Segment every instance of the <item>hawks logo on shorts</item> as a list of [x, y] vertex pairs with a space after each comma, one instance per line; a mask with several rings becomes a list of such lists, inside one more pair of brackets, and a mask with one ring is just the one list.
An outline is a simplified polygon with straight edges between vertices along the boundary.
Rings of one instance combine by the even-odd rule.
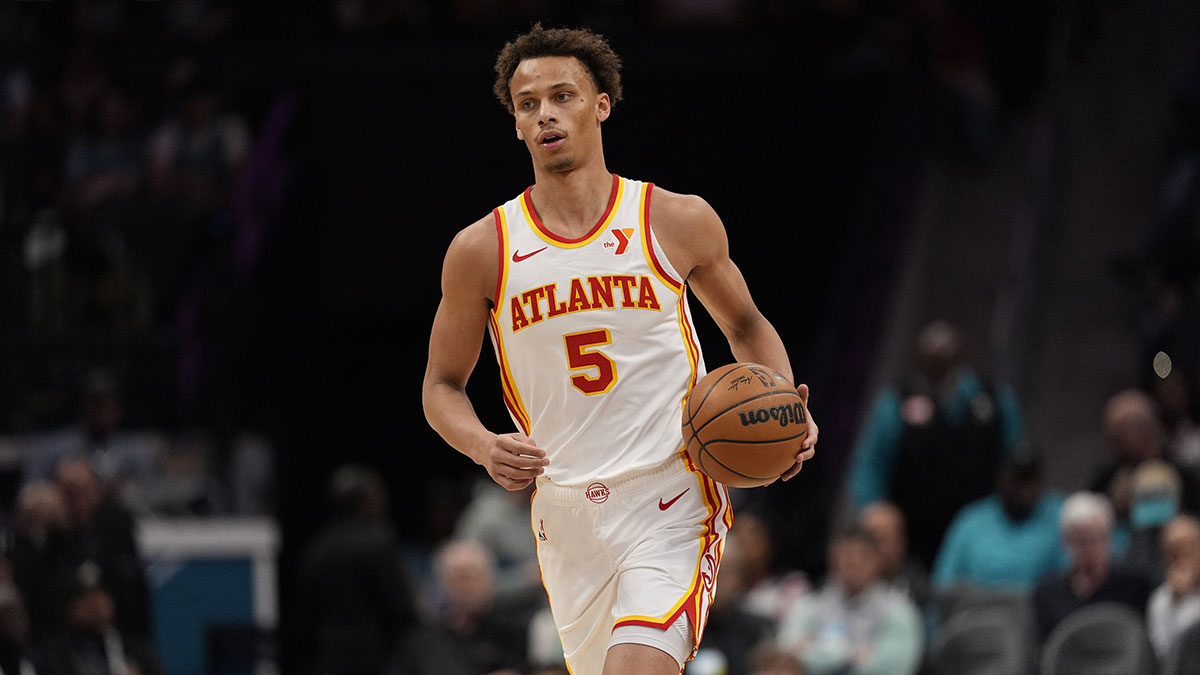
[[717, 566], [716, 558], [711, 551], [705, 553], [701, 565], [701, 569], [700, 573], [706, 592], [712, 592], [715, 581]]
[[608, 488], [602, 483], [593, 483], [587, 487], [586, 494], [589, 500], [598, 504], [604, 503], [609, 498], [610, 492]]

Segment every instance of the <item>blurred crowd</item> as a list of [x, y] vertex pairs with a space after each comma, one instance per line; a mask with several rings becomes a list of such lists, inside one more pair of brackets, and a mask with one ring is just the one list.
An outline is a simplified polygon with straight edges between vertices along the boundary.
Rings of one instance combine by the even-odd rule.
[[[139, 516], [268, 515], [272, 509], [271, 443], [256, 434], [212, 428], [195, 410], [203, 320], [219, 308], [222, 279], [252, 266], [271, 185], [271, 105], [229, 85], [238, 75], [216, 55], [227, 45], [274, 31], [359, 36], [484, 31], [556, 14], [606, 30], [641, 22], [662, 31], [708, 30], [813, 20], [842, 52], [840, 77], [851, 79], [872, 63], [919, 59], [933, 75], [931, 142], [951, 161], [978, 167], [1002, 134], [1001, 118], [1029, 102], [1043, 61], [1044, 12], [989, 23], [980, 3], [714, 0], [709, 2], [592, 0], [563, 11], [546, 2], [341, 0], [291, 14], [218, 0], [80, 1], [3, 3], [0, 12], [0, 309], [6, 376], [0, 432], [0, 672], [55, 675], [151, 675], [162, 671], [151, 632], [150, 588], [135, 534]], [[827, 543], [824, 567], [802, 570], [775, 550], [788, 523], [743, 491], [718, 580], [719, 592], [691, 675], [962, 674], [962, 637], [980, 626], [1006, 640], [1016, 673], [1058, 653], [1083, 609], [1120, 605], [1135, 617], [1128, 633], [1145, 638], [1145, 672], [1179, 662], [1200, 619], [1200, 79], [1200, 64], [1178, 91], [1154, 229], [1142, 248], [1115, 262], [1112, 271], [1146, 299], [1139, 355], [1146, 375], [1113, 395], [1095, 422], [1109, 444], [1078, 492], [1045, 481], [1045, 449], [1026, 430], [1017, 394], [964, 361], [960, 334], [950, 322], [935, 321], [918, 334], [909, 374], [880, 393], [855, 446], [844, 488], [849, 514]], [[455, 487], [471, 498], [433, 543], [401, 537], [386, 478], [365, 465], [345, 465], [329, 476], [324, 526], [298, 549], [295, 569], [287, 569], [285, 648], [306, 673], [563, 674], [562, 656], [538, 573], [527, 492], [508, 493], [487, 481]], [[255, 194], [252, 209], [236, 197]]]
[[248, 117], [236, 108], [210, 55], [229, 40], [235, 25], [230, 7], [206, 2], [129, 3], [102, 1], [5, 3], [0, 12], [0, 321], [3, 392], [0, 398], [0, 670], [6, 673], [78, 675], [153, 675], [163, 670], [152, 636], [151, 590], [137, 538], [138, 517], [268, 515], [273, 511], [270, 443], [259, 434], [221, 428], [185, 411], [196, 384], [189, 351], [200, 330], [192, 320], [212, 298], [210, 280], [227, 267], [244, 220], [231, 205], [255, 145]]
[[[738, 509], [718, 577], [718, 592], [699, 653], [687, 671], [704, 675], [887, 674], [960, 675], [986, 665], [1004, 673], [1032, 673], [1045, 660], [1077, 658], [1071, 638], [1096, 634], [1098, 621], [1124, 621], [1122, 636], [1091, 668], [1110, 667], [1129, 657], [1129, 673], [1180, 673], [1200, 637], [1200, 466], [1191, 449], [1200, 437], [1192, 399], [1171, 402], [1133, 386], [1112, 396], [1097, 422], [1107, 443], [1083, 489], [1068, 494], [1045, 479], [1045, 450], [1025, 439], [1018, 400], [1005, 386], [993, 384], [963, 361], [958, 330], [939, 320], [919, 333], [910, 376], [882, 394], [860, 439], [846, 487], [852, 513], [829, 541], [824, 571], [796, 569], [774, 551], [786, 524], [754, 503], [752, 490], [732, 490]], [[536, 548], [527, 515], [531, 489], [512, 493], [481, 479], [450, 536], [428, 551], [407, 546], [388, 523], [385, 481], [367, 468], [350, 466], [337, 471], [329, 485], [330, 521], [305, 551], [298, 584], [302, 658], [318, 672], [357, 672], [359, 657], [399, 673], [566, 673], [537, 569]], [[1169, 392], [1191, 392], [1185, 376]], [[1186, 411], [1177, 420], [1170, 406]]]

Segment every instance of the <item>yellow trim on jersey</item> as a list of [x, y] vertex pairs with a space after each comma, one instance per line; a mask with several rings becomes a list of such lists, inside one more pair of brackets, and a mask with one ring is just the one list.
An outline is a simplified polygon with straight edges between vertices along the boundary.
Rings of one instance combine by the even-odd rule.
[[499, 244], [501, 253], [500, 268], [498, 275], [497, 296], [494, 300], [494, 305], [491, 312], [498, 317], [502, 306], [506, 288], [509, 269], [509, 246], [510, 240], [505, 205], [496, 209], [499, 219], [499, 234], [500, 240]]
[[[727, 528], [731, 529], [733, 525], [733, 519], [732, 504], [728, 492], [728, 488], [724, 485], [719, 485], [719, 489], [723, 491], [726, 505], [726, 510], [724, 518]], [[718, 562], [720, 562], [720, 555], [718, 555]]]
[[529, 415], [522, 401], [510, 368], [503, 344], [503, 335], [498, 322], [498, 315], [494, 314], [488, 319], [496, 344], [497, 359], [501, 374], [501, 383], [503, 392], [511, 405], [514, 414], [523, 433], [531, 435], [532, 427]]
[[572, 243], [567, 243], [550, 238], [537, 226], [524, 198], [518, 198], [525, 219], [532, 231], [541, 239], [551, 245], [561, 248], [578, 248], [593, 242], [607, 231], [607, 227], [612, 221], [619, 210], [624, 192], [625, 178], [617, 178], [617, 193], [612, 202], [612, 206], [603, 222], [596, 227], [595, 231], [591, 236], [584, 240]]
[[643, 252], [647, 265], [658, 280], [682, 297], [684, 291], [683, 287], [671, 281], [664, 277], [654, 259], [651, 252], [652, 240], [646, 216], [646, 201], [652, 186], [648, 182], [642, 184], [639, 202], [638, 215]]
[[677, 319], [680, 329], [681, 338], [684, 343], [689, 362], [690, 372], [687, 390], [683, 397], [680, 411], [681, 417], [687, 409], [687, 404], [692, 390], [698, 379], [698, 363], [699, 359], [694, 342], [695, 331], [686, 314], [686, 293], [680, 293], [677, 303]]

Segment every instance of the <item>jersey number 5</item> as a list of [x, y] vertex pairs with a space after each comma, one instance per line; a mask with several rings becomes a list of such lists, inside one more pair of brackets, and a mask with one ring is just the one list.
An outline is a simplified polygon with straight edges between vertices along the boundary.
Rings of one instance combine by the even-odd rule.
[[570, 378], [571, 384], [585, 395], [596, 395], [608, 392], [616, 382], [617, 376], [616, 364], [607, 356], [594, 348], [605, 345], [611, 344], [611, 335], [608, 329], [597, 329], [563, 335], [569, 369], [574, 373]]

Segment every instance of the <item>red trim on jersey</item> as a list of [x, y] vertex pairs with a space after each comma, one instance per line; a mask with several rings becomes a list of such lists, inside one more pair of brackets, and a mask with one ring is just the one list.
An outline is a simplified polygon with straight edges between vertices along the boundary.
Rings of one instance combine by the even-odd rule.
[[687, 347], [691, 353], [692, 370], [688, 387], [688, 395], [698, 381], [698, 370], [701, 356], [700, 349], [695, 337], [695, 331], [686, 307], [686, 289], [683, 289], [680, 295], [677, 311], [684, 329], [684, 335]]
[[534, 186], [529, 186], [522, 195], [527, 210], [535, 225], [542, 234], [554, 241], [564, 244], [578, 244], [595, 235], [608, 218], [611, 212], [616, 206], [616, 199], [619, 189], [620, 179], [616, 174], [612, 174], [613, 183], [609, 201], [605, 210], [596, 224], [584, 235], [575, 239], [569, 239], [556, 234], [550, 231], [541, 220], [534, 207], [531, 196], [531, 192]]
[[675, 288], [676, 291], [681, 291], [683, 286], [682, 282], [676, 279], [670, 274], [665, 269], [656, 256], [652, 242], [650, 222], [650, 205], [654, 183], [647, 183], [643, 209], [643, 219], [644, 227], [643, 234], [645, 246], [652, 263], [662, 279]]
[[[732, 503], [728, 491], [728, 487], [722, 484], [720, 487], [724, 495], [725, 509], [725, 520], [727, 528], [732, 528], [733, 522]], [[720, 561], [721, 556], [718, 556], [718, 564]]]
[[614, 629], [624, 626], [639, 626], [655, 628], [664, 630], [671, 625], [678, 619], [680, 615], [686, 612], [695, 626], [695, 621], [693, 617], [695, 613], [694, 600], [697, 593], [697, 588], [702, 588], [703, 585], [701, 581], [697, 586], [692, 589], [684, 602], [669, 616], [661, 621], [650, 621], [642, 619], [627, 619], [616, 622], [613, 628]]
[[504, 231], [501, 215], [497, 207], [493, 212], [497, 234], [498, 254], [498, 263], [496, 289], [493, 301], [494, 308], [499, 312], [501, 301], [501, 297], [506, 261]]

